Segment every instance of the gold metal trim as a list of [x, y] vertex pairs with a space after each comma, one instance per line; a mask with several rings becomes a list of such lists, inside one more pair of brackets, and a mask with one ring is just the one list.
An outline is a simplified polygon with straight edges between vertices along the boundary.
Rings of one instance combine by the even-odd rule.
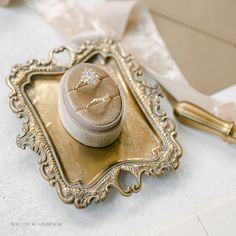
[[236, 143], [236, 127], [234, 123], [235, 122], [228, 122], [217, 117], [200, 107], [196, 105], [186, 101], [181, 101], [183, 102], [177, 102], [174, 106], [174, 113], [177, 119], [184, 124], [189, 126], [209, 132], [210, 132], [217, 135], [221, 137], [226, 141], [234, 143]]
[[[87, 41], [81, 44], [80, 48], [76, 51], [67, 47], [61, 47], [52, 50], [48, 61], [40, 60], [30, 60], [25, 65], [15, 65], [7, 79], [8, 84], [12, 91], [10, 95], [10, 108], [17, 114], [18, 118], [26, 118], [23, 127], [23, 134], [17, 136], [16, 142], [18, 146], [24, 149], [28, 146], [41, 157], [39, 161], [40, 169], [42, 176], [49, 182], [51, 186], [55, 186], [60, 197], [65, 203], [73, 203], [76, 207], [81, 208], [87, 207], [93, 200], [97, 203], [104, 200], [112, 187], [118, 190], [123, 196], [130, 196], [131, 194], [140, 190], [142, 185], [142, 174], [144, 173], [149, 176], [160, 176], [167, 170], [176, 170], [179, 165], [179, 159], [182, 155], [182, 150], [176, 139], [177, 135], [173, 121], [167, 117], [165, 112], [160, 109], [160, 98], [162, 94], [159, 87], [152, 87], [146, 82], [139, 77], [142, 73], [140, 67], [133, 59], [131, 55], [126, 55], [119, 44], [109, 39], [101, 39], [103, 40]], [[73, 65], [84, 62], [96, 54], [100, 54], [105, 60], [108, 56], [114, 58], [118, 64], [136, 100], [154, 129], [158, 134], [162, 141], [162, 145], [158, 146], [152, 150], [153, 159], [139, 161], [135, 160], [118, 162], [110, 167], [102, 176], [90, 185], [84, 185], [81, 183], [71, 184], [64, 178], [63, 171], [59, 164], [55, 151], [49, 141], [47, 132], [40, 124], [40, 118], [31, 106], [27, 100], [23, 88], [25, 84], [30, 84], [30, 77], [33, 75], [62, 74]], [[121, 171], [127, 171], [135, 176], [137, 183], [122, 188], [119, 179]], [[65, 65], [61, 63], [57, 60], [57, 54], [68, 51], [70, 61]]]

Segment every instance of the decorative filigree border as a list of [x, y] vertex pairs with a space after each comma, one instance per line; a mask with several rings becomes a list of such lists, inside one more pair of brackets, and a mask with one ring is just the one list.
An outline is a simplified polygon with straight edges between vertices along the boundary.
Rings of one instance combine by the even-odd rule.
[[[10, 97], [10, 108], [16, 113], [19, 118], [25, 118], [22, 135], [18, 135], [16, 141], [17, 145], [24, 149], [28, 146], [34, 151], [40, 155], [40, 170], [44, 178], [49, 182], [51, 186], [55, 186], [60, 197], [65, 203], [74, 203], [75, 207], [82, 208], [87, 207], [94, 199], [96, 203], [104, 200], [112, 187], [116, 188], [123, 196], [130, 196], [133, 192], [137, 192], [141, 189], [142, 183], [142, 174], [144, 173], [149, 176], [161, 176], [165, 170], [174, 170], [178, 168], [179, 164], [179, 159], [182, 155], [182, 150], [176, 139], [176, 133], [175, 126], [172, 120], [167, 117], [165, 112], [160, 110], [160, 98], [162, 94], [159, 87], [152, 87], [146, 82], [139, 78], [142, 73], [140, 66], [133, 60], [132, 55], [126, 55], [119, 44], [112, 40], [106, 39], [90, 41], [84, 42], [77, 51], [71, 49], [67, 47], [62, 47], [52, 50], [48, 61], [29, 60], [25, 65], [15, 65], [7, 79], [8, 84], [12, 90]], [[86, 61], [96, 54], [100, 54], [104, 59], [108, 57], [113, 57], [116, 61], [125, 77], [131, 90], [146, 116], [162, 140], [162, 145], [153, 150], [153, 158], [148, 161], [125, 161], [112, 166], [105, 174], [94, 183], [86, 186], [81, 184], [73, 185], [67, 182], [60, 167], [59, 163], [46, 132], [42, 126], [38, 117], [34, 110], [27, 101], [23, 88], [25, 84], [30, 83], [30, 77], [35, 74], [62, 73], [75, 64]], [[136, 178], [137, 182], [123, 189], [119, 182], [119, 176], [121, 171], [127, 171], [133, 174]], [[69, 61], [67, 65], [62, 64], [56, 59], [56, 55], [66, 51], [69, 53]]]

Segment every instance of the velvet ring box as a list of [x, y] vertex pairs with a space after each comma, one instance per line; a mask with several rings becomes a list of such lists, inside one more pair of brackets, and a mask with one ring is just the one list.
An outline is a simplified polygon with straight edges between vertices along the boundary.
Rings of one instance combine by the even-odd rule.
[[117, 84], [101, 67], [87, 63], [83, 63], [74, 66], [64, 74], [60, 82], [59, 101], [58, 105], [60, 117], [64, 127], [72, 137], [85, 145], [93, 147], [104, 147], [114, 142], [121, 132], [125, 113], [125, 99], [122, 91]]

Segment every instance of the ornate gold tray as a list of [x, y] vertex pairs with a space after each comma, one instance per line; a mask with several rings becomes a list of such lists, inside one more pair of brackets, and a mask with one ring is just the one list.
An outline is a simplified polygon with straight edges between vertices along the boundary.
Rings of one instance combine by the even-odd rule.
[[[17, 136], [16, 142], [19, 147], [24, 149], [27, 145], [41, 156], [39, 161], [41, 173], [51, 186], [55, 186], [60, 197], [65, 203], [72, 203], [79, 208], [87, 207], [92, 201], [99, 202], [104, 200], [112, 187], [117, 189], [122, 195], [127, 196], [141, 189], [142, 182], [141, 178], [143, 173], [149, 176], [161, 176], [165, 170], [173, 170], [177, 169], [182, 152], [181, 148], [176, 139], [175, 125], [160, 108], [160, 98], [162, 94], [159, 87], [151, 87], [141, 76], [141, 69], [131, 56], [124, 53], [120, 45], [110, 39], [90, 41], [84, 42], [77, 51], [71, 49], [67, 47], [63, 47], [52, 50], [48, 61], [40, 60], [31, 60], [24, 65], [16, 65], [7, 79], [8, 84], [12, 90], [10, 97], [10, 106], [19, 118], [25, 118], [23, 129], [23, 134]], [[71, 137], [63, 127], [58, 114], [57, 105], [59, 82], [64, 72], [73, 65], [82, 62], [88, 62], [104, 65], [109, 72], [122, 86], [126, 94], [127, 108], [126, 120], [120, 137], [114, 144], [104, 148], [93, 148], [84, 146]], [[137, 183], [124, 186], [120, 183], [120, 177], [122, 172], [132, 173], [136, 178]], [[67, 56], [69, 61], [63, 63], [59, 61]], [[65, 55], [62, 59], [59, 55]]]

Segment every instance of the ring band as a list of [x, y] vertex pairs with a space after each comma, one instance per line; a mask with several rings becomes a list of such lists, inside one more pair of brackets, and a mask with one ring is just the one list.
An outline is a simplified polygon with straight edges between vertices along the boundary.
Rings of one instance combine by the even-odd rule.
[[114, 98], [110, 95], [105, 95], [105, 96], [97, 98], [93, 98], [86, 106], [86, 110], [87, 109], [92, 106], [106, 101], [111, 100]]

